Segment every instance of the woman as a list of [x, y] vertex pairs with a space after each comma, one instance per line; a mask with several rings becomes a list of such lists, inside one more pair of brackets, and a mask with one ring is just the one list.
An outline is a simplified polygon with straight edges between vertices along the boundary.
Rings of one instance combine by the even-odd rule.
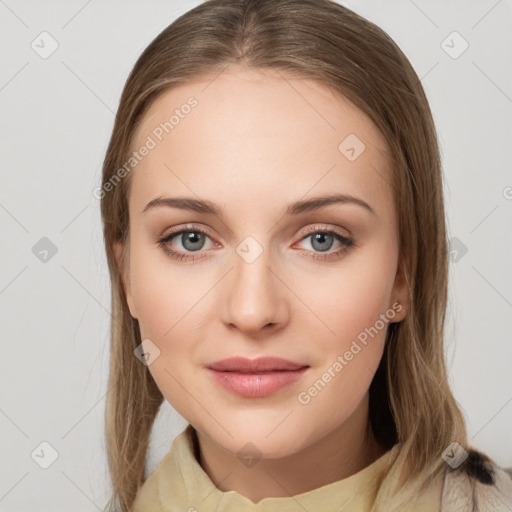
[[[469, 446], [464, 420], [447, 382], [443, 345], [448, 266], [440, 160], [434, 123], [421, 83], [405, 56], [380, 28], [330, 0], [209, 0], [181, 16], [161, 33], [140, 56], [125, 86], [103, 168], [101, 207], [112, 290], [111, 368], [106, 413], [107, 452], [113, 487], [111, 510], [238, 510], [416, 510], [499, 510], [512, 504], [512, 484], [507, 474], [487, 457]], [[164, 398], [190, 423], [151, 476], [144, 474], [151, 427]]]

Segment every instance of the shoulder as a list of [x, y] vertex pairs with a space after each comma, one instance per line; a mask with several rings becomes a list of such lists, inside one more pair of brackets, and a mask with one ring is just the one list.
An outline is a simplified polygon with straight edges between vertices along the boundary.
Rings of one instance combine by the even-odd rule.
[[481, 512], [504, 512], [512, 510], [512, 477], [509, 471], [493, 464], [494, 484], [489, 484], [483, 483], [474, 477], [470, 477], [467, 473], [456, 470], [450, 470], [445, 473], [440, 512], [470, 512], [473, 510]]

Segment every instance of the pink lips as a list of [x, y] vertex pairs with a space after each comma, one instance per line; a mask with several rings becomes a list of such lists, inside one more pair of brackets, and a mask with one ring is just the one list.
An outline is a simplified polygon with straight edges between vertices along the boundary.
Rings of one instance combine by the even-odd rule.
[[251, 398], [270, 396], [280, 389], [293, 383], [300, 379], [309, 366], [279, 358], [271, 357], [263, 357], [252, 360], [240, 357], [235, 357], [218, 361], [207, 366], [208, 370], [216, 381], [226, 389], [240, 396]]

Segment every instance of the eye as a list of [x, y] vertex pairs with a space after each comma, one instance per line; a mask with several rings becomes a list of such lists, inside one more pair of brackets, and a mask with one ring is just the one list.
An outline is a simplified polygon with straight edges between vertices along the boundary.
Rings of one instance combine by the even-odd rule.
[[[175, 229], [158, 240], [158, 245], [168, 254], [172, 257], [179, 260], [196, 260], [205, 257], [205, 253], [196, 255], [186, 253], [189, 252], [194, 253], [205, 249], [205, 243], [206, 239], [211, 240], [206, 231], [201, 228], [192, 225], [188, 225], [186, 229]], [[178, 250], [172, 249], [173, 241], [176, 239], [174, 243], [178, 245]], [[211, 245], [215, 245], [213, 242]]]
[[[354, 240], [341, 233], [336, 229], [330, 229], [323, 226], [316, 225], [309, 229], [306, 235], [302, 238], [301, 242], [310, 240], [309, 244], [312, 248], [312, 250], [302, 250], [300, 253], [317, 260], [327, 260], [332, 258], [336, 259], [342, 256], [348, 249], [354, 245]], [[331, 251], [330, 250], [337, 242], [340, 246], [337, 250]]]

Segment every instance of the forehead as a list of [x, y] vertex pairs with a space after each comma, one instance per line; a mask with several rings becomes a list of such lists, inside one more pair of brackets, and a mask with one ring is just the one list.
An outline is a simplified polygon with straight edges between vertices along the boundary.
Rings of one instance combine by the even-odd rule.
[[292, 77], [281, 72], [240, 68], [231, 68], [219, 74], [206, 76], [175, 87], [162, 94], [152, 105], [138, 128], [132, 149], [136, 150], [145, 145], [151, 148], [133, 170], [130, 203], [138, 212], [155, 196], [182, 192], [226, 202], [238, 198], [256, 197], [269, 202], [275, 201], [295, 200], [305, 195], [331, 191], [363, 195], [367, 201], [377, 203], [389, 202], [391, 193], [388, 149], [385, 140], [370, 118], [344, 97], [318, 83], [308, 79]]

